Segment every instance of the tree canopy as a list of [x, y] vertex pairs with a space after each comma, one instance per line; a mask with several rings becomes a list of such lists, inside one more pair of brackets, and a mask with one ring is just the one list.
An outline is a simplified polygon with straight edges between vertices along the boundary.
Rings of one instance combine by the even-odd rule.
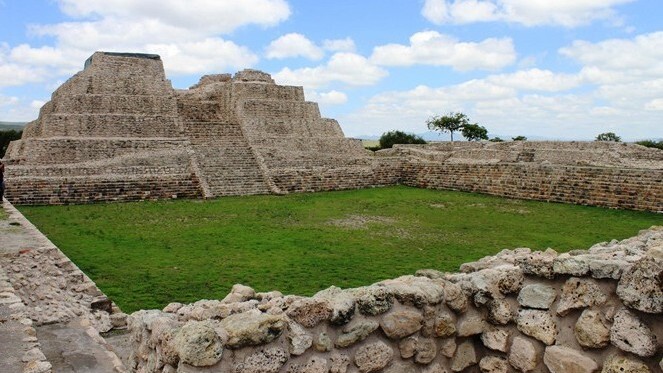
[[439, 131], [443, 133], [445, 132], [449, 132], [451, 136], [451, 140], [453, 143], [453, 133], [460, 130], [464, 127], [469, 124], [469, 118], [465, 114], [458, 112], [459, 113], [452, 112], [448, 114], [443, 116], [436, 116], [429, 118], [426, 124], [430, 130]]
[[595, 141], [605, 141], [620, 142], [621, 140], [622, 139], [613, 132], [606, 132], [600, 134], [596, 137]]
[[409, 134], [398, 130], [394, 130], [383, 133], [379, 140], [379, 144], [381, 149], [392, 148], [394, 144], [426, 144], [425, 140], [419, 136], [413, 134]]
[[4, 157], [6, 151], [8, 146], [9, 142], [20, 139], [23, 132], [19, 130], [15, 130], [0, 130], [0, 158]]
[[462, 128], [461, 132], [464, 138], [470, 141], [488, 140], [488, 132], [486, 128], [477, 124], [467, 124]]

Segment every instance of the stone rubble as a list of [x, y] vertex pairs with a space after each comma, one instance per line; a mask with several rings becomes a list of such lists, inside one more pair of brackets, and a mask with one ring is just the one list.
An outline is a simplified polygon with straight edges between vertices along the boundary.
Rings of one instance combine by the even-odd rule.
[[[663, 227], [654, 227], [626, 240], [595, 245], [588, 250], [572, 252], [573, 262], [564, 255], [560, 273], [537, 268], [553, 268], [558, 255], [549, 249], [542, 256], [525, 249], [508, 250], [463, 266], [464, 273], [442, 273], [431, 270], [419, 271], [417, 276], [405, 276], [361, 288], [344, 290], [333, 287], [308, 298], [255, 292], [244, 286], [236, 286], [231, 294], [235, 302], [200, 301], [190, 305], [170, 304], [162, 311], [141, 311], [129, 316], [135, 351], [132, 369], [139, 372], [188, 371], [181, 367], [215, 363], [209, 368], [200, 368], [195, 372], [218, 371], [259, 372], [448, 372], [474, 371], [499, 372], [611, 372], [622, 367], [637, 372], [659, 370], [663, 351], [657, 337], [663, 329], [661, 312], [644, 312], [658, 301], [656, 291], [618, 291], [621, 276], [636, 276], [638, 289], [654, 289], [660, 278], [650, 275], [663, 267], [663, 258], [654, 255], [663, 239]], [[224, 350], [218, 363], [201, 353], [198, 362], [170, 347], [188, 324], [209, 322], [208, 332], [215, 331]], [[606, 262], [609, 270], [590, 265], [582, 278], [568, 266], [605, 260], [606, 255], [629, 264], [615, 272], [612, 262]], [[217, 346], [208, 338], [202, 338], [204, 346]], [[617, 356], [605, 362], [605, 356]], [[496, 317], [502, 313], [513, 317]], [[609, 273], [608, 277], [592, 275]]]

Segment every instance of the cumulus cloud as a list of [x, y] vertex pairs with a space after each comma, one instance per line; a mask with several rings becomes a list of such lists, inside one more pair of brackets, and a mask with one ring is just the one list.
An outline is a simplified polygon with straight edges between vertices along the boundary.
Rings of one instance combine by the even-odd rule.
[[123, 0], [57, 0], [63, 12], [70, 16], [80, 18], [102, 18], [125, 19], [131, 21], [143, 23], [147, 20], [156, 20], [180, 29], [189, 30], [195, 30], [207, 33], [228, 33], [244, 25], [253, 24], [264, 26], [273, 26], [288, 18], [291, 12], [288, 3], [284, 0], [189, 0], [185, 2], [178, 0], [143, 0], [139, 1]]
[[578, 62], [578, 70], [574, 73], [563, 73], [535, 68], [529, 68], [505, 74], [491, 74], [482, 78], [440, 87], [420, 86], [407, 90], [381, 93], [369, 99], [363, 108], [343, 118], [342, 124], [349, 135], [359, 135], [365, 133], [379, 133], [390, 128], [400, 128], [414, 132], [425, 132], [425, 120], [432, 115], [438, 115], [448, 111], [461, 111], [488, 128], [491, 135], [515, 135], [519, 134], [552, 138], [562, 137], [592, 139], [599, 133], [610, 130], [617, 133], [626, 140], [649, 138], [661, 132], [661, 114], [663, 104], [663, 33], [657, 32], [624, 39], [612, 39], [594, 43], [583, 41], [577, 41], [559, 51], [560, 55]]
[[327, 92], [319, 92], [312, 90], [306, 90], [306, 100], [316, 102], [322, 105], [338, 105], [346, 103], [348, 99], [347, 95], [344, 93], [336, 90], [332, 90]]
[[615, 8], [616, 6], [631, 2], [636, 0], [566, 0], [544, 1], [522, 0], [426, 0], [421, 12], [424, 17], [435, 24], [462, 24], [478, 22], [499, 21], [522, 24], [526, 26], [551, 25], [557, 25], [567, 27], [574, 27], [587, 24], [597, 20], [610, 20], [614, 22], [619, 22]]
[[354, 52], [356, 49], [356, 47], [353, 39], [348, 37], [344, 39], [328, 39], [323, 41], [323, 49], [334, 52]]
[[324, 51], [303, 35], [298, 33], [289, 33], [278, 38], [270, 43], [266, 49], [266, 57], [272, 59], [280, 59], [296, 57], [304, 57], [313, 60], [320, 60], [324, 55]]
[[510, 38], [489, 38], [479, 42], [461, 42], [450, 36], [433, 31], [425, 31], [413, 34], [410, 38], [410, 45], [391, 44], [375, 47], [370, 60], [376, 64], [388, 66], [408, 66], [419, 64], [437, 66], [449, 66], [456, 70], [463, 71], [478, 69], [495, 70], [513, 64], [517, 58], [513, 42]]
[[326, 64], [315, 67], [311, 67], [295, 69], [285, 68], [274, 75], [274, 79], [280, 84], [301, 85], [311, 89], [315, 89], [323, 87], [332, 82], [340, 82], [348, 85], [359, 86], [372, 85], [388, 75], [387, 71], [373, 64], [366, 58], [358, 54], [341, 52], [333, 55]]

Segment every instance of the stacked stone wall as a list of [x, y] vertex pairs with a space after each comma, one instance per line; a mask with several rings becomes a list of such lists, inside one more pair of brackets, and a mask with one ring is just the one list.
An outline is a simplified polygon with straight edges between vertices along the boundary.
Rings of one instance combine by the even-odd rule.
[[541, 252], [525, 249], [505, 250], [494, 256], [461, 266], [461, 273], [442, 273], [435, 270], [421, 270], [414, 276], [405, 276], [356, 289], [328, 288], [311, 297], [284, 296], [277, 291], [257, 293], [248, 286], [236, 285], [224, 300], [204, 300], [191, 304], [171, 303], [162, 310], [139, 311], [128, 317], [133, 344], [132, 369], [137, 372], [195, 372], [282, 373], [334, 372], [436, 373], [449, 372], [578, 372], [582, 373], [657, 372], [663, 368], [663, 244], [663, 231], [659, 226], [624, 241], [598, 244], [589, 249], [560, 254], [551, 249]]
[[583, 167], [556, 165], [518, 164], [455, 164], [427, 162], [408, 162], [404, 164], [402, 181], [406, 185], [424, 188], [470, 191], [507, 197], [577, 204], [650, 211], [663, 211], [663, 170], [606, 168], [602, 167]]

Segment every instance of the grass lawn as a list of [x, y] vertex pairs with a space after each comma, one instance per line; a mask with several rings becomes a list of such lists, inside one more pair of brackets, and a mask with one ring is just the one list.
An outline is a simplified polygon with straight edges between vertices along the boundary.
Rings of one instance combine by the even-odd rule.
[[475, 260], [505, 248], [528, 247], [535, 249], [553, 248], [560, 251], [589, 247], [598, 242], [629, 237], [650, 226], [663, 224], [663, 217], [658, 214], [508, 199], [468, 193], [428, 190], [404, 187], [386, 188], [280, 196], [258, 196], [228, 197], [210, 201], [192, 200], [64, 206], [20, 207], [21, 211], [85, 272], [127, 313], [142, 308], [160, 308], [172, 301], [189, 302], [204, 298], [210, 299], [223, 298], [234, 283], [243, 283], [260, 291], [279, 290], [287, 294], [310, 295], [333, 284], [344, 288], [367, 285], [380, 280], [414, 272], [422, 267], [454, 272], [462, 262]]

